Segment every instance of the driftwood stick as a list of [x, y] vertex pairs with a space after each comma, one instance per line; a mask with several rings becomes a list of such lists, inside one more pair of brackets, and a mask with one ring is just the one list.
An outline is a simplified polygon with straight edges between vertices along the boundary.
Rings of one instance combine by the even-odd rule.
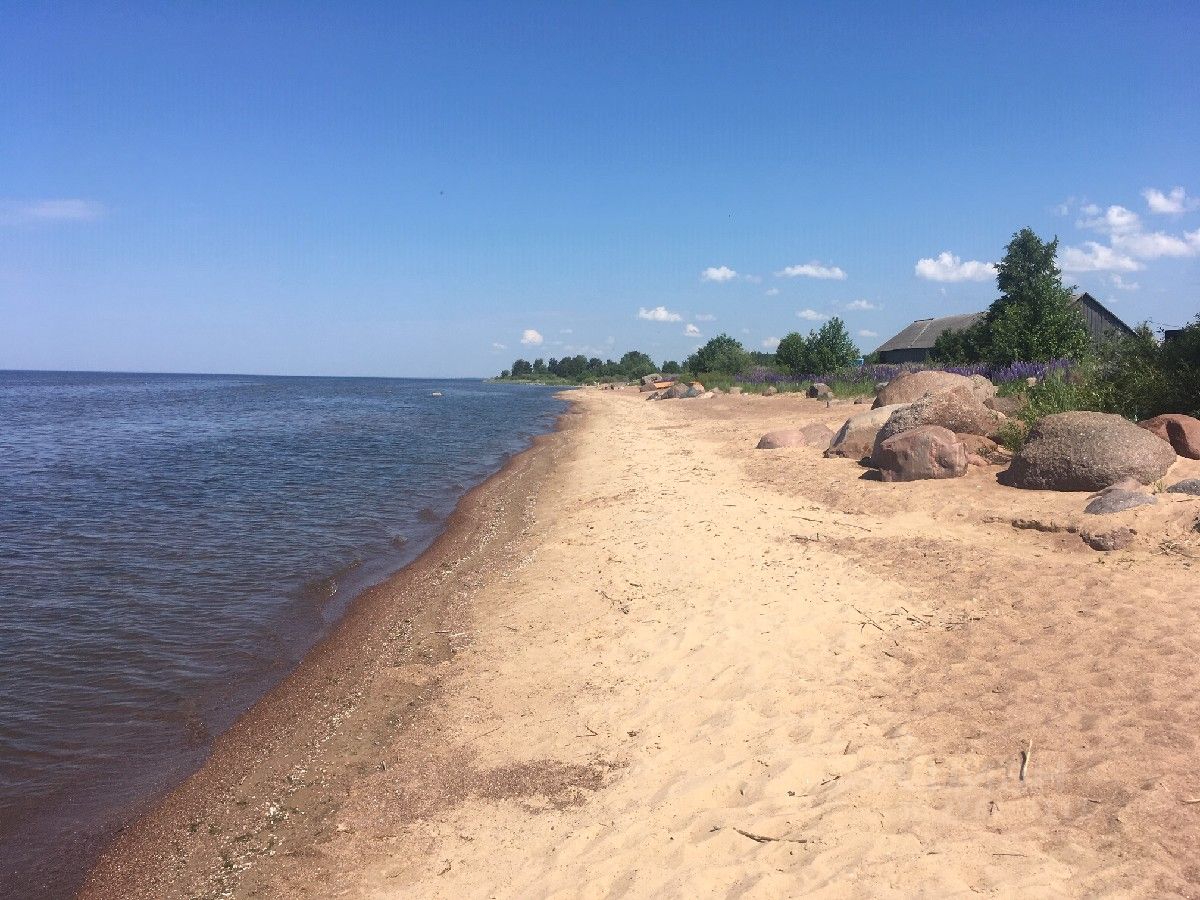
[[783, 837], [766, 836], [749, 832], [735, 827], [733, 830], [739, 834], [758, 843], [781, 842], [786, 842], [799, 843], [803, 844], [808, 843], [808, 839], [799, 839]]
[[1025, 781], [1032, 750], [1032, 739], [1030, 739], [1025, 750], [1022, 751], [1022, 759], [1019, 774], [1019, 781]]
[[871, 533], [873, 529], [851, 523], [837, 521], [835, 520], [825, 520], [802, 516], [795, 516], [800, 520], [822, 524], [830, 524], [850, 528], [852, 528]]

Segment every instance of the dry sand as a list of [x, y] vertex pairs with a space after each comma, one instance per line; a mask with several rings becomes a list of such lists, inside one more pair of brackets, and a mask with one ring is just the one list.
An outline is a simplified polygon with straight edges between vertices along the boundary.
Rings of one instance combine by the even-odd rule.
[[[1200, 499], [1164, 494], [1159, 504], [1104, 518], [1081, 516], [1085, 495], [1017, 491], [996, 485], [994, 468], [951, 481], [883, 485], [850, 460], [824, 460], [816, 449], [752, 450], [763, 431], [820, 420], [836, 425], [858, 408], [781, 395], [647, 403], [635, 392], [578, 391], [568, 425], [467, 501], [455, 529], [418, 566], [358, 604], [354, 619], [224, 740], [210, 765], [115, 845], [92, 876], [84, 896], [406, 897], [885, 896], [1195, 896], [1199, 891], [1200, 776], [1196, 769], [1200, 682], [1196, 632], [1200, 616]], [[1106, 554], [1087, 548], [1077, 528], [1133, 526], [1134, 548]], [[1179, 461], [1167, 481], [1200, 476], [1200, 463]]]

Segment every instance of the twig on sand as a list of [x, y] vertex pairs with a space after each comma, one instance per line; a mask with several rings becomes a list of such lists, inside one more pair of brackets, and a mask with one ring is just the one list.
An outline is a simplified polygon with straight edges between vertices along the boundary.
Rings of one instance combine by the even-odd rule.
[[734, 826], [733, 830], [739, 834], [758, 843], [783, 842], [787, 842], [804, 844], [808, 843], [808, 839], [801, 839], [782, 837], [778, 837], [762, 835], [746, 831]]
[[886, 631], [872, 618], [855, 606], [851, 606], [854, 610], [864, 617], [865, 621], [861, 623], [860, 632], [865, 625], [869, 624], [876, 628], [882, 632]]
[[833, 520], [825, 520], [802, 516], [796, 516], [800, 520], [822, 524], [830, 524], [850, 528], [852, 528], [871, 533], [871, 529], [851, 523], [841, 522]]
[[583, 737], [598, 736], [598, 732], [592, 729], [588, 724], [584, 723], [584, 726], [587, 732], [587, 735], [578, 735], [578, 737]]
[[1022, 751], [1022, 759], [1019, 774], [1019, 781], [1025, 781], [1027, 770], [1031, 755], [1032, 749], [1032, 739], [1030, 739], [1025, 750]]
[[1181, 798], [1182, 803], [1191, 805], [1194, 804], [1200, 804], [1200, 798]]

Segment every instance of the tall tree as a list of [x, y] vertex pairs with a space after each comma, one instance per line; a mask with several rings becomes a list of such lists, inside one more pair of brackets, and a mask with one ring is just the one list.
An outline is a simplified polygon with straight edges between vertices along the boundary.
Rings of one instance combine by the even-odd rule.
[[1033, 230], [1027, 227], [1014, 234], [1006, 248], [1005, 256], [997, 266], [997, 285], [1001, 295], [992, 303], [984, 317], [966, 330], [945, 332], [933, 346], [932, 359], [945, 363], [986, 361], [1002, 365], [1017, 361], [1041, 361], [1059, 358], [1078, 359], [1091, 351], [1091, 342], [1081, 311], [1072, 298], [1072, 288], [1063, 285], [1060, 271], [1055, 264], [1058, 238], [1044, 243]]
[[697, 351], [689, 357], [686, 363], [688, 370], [696, 374], [710, 372], [733, 375], [739, 374], [749, 366], [750, 358], [741, 343], [729, 335], [722, 333], [711, 339]]
[[620, 369], [628, 378], [637, 379], [649, 374], [655, 373], [656, 369], [654, 362], [647, 354], [639, 351], [629, 351], [624, 354], [619, 363]]
[[812, 374], [813, 370], [810, 364], [808, 341], [801, 333], [793, 331], [789, 333], [782, 338], [775, 352], [777, 362], [788, 369], [794, 375]]
[[810, 333], [807, 345], [811, 373], [820, 376], [832, 374], [837, 370], [851, 365], [860, 355], [859, 351], [841, 319], [835, 316], [822, 324], [818, 330]]
[[986, 341], [984, 354], [992, 363], [1003, 364], [1018, 361], [1038, 361], [1059, 358], [1078, 358], [1088, 352], [1090, 344], [1087, 328], [1078, 306], [1072, 299], [1072, 289], [1063, 285], [1060, 272], [1055, 263], [1058, 238], [1045, 243], [1027, 226], [1015, 234], [1007, 246], [1004, 258], [997, 266], [997, 285], [1002, 295], [990, 307], [985, 320]]

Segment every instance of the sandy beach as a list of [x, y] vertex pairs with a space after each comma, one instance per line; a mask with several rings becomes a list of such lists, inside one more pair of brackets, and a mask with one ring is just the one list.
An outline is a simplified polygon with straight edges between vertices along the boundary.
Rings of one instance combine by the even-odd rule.
[[[858, 464], [805, 448], [754, 450], [763, 432], [820, 421], [835, 428], [859, 407], [788, 396], [733, 396], [651, 403], [633, 391], [576, 390], [561, 427], [465, 498], [444, 536], [416, 563], [362, 597], [333, 635], [222, 739], [205, 767], [115, 841], [88, 879], [82, 897], [363, 897], [1195, 896], [1200, 893], [1200, 778], [1195, 769], [1200, 691], [1195, 625], [1200, 617], [1200, 500], [1179, 494], [1106, 519], [1137, 531], [1131, 549], [1098, 553], [1083, 542], [1085, 494], [1023, 491], [997, 485], [993, 466], [954, 480], [882, 484]], [[1167, 481], [1200, 476], [1200, 461], [1178, 460]]]

